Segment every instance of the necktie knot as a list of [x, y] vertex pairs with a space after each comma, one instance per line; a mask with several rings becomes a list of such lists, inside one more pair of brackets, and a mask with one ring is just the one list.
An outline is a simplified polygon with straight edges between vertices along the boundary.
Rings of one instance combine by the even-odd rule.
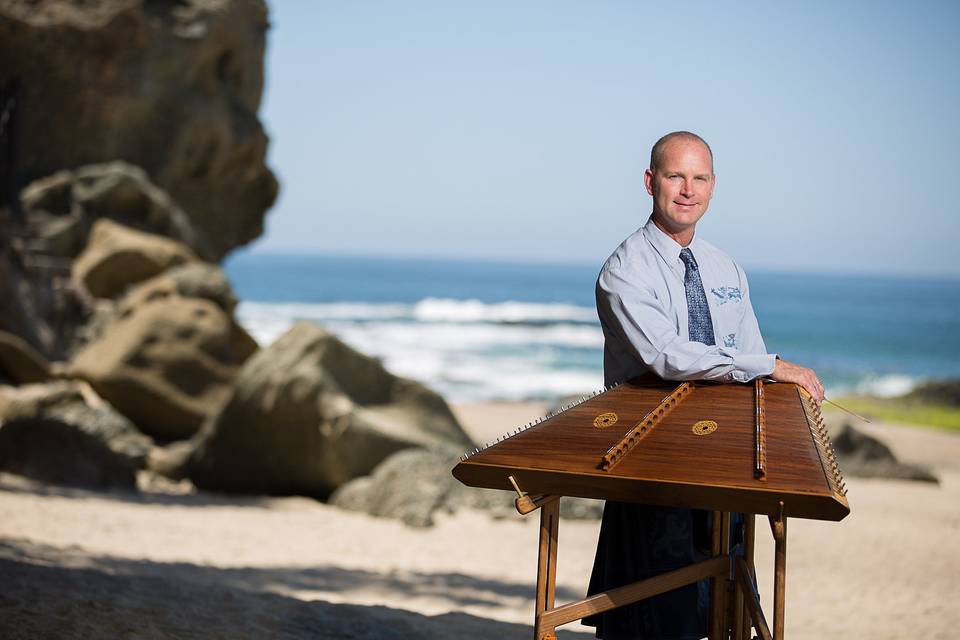
[[683, 248], [680, 253], [680, 257], [687, 269], [697, 270], [698, 266], [692, 252], [689, 248]]

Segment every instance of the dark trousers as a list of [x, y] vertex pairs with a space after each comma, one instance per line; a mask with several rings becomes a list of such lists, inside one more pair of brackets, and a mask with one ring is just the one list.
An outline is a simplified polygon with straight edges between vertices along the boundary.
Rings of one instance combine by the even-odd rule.
[[[707, 511], [633, 504], [608, 501], [605, 506], [595, 561], [587, 595], [592, 595], [690, 565], [709, 558], [711, 543], [710, 526], [711, 514]], [[699, 640], [708, 634], [710, 595], [709, 580], [703, 580], [635, 603], [583, 619], [583, 624], [597, 627], [597, 637], [606, 640]], [[731, 539], [731, 546], [739, 542], [736, 533]]]

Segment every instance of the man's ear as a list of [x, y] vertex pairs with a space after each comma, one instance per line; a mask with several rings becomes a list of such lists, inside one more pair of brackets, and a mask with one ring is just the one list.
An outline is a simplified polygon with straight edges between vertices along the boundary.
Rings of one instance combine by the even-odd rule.
[[649, 168], [644, 171], [644, 183], [647, 191], [649, 195], [653, 196], [653, 172]]

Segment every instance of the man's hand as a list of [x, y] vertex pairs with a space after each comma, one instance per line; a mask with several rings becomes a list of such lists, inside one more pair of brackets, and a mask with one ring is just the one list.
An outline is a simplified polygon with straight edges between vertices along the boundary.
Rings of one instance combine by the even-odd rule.
[[797, 384], [803, 387], [814, 399], [819, 405], [824, 399], [824, 387], [813, 370], [778, 358], [775, 362], [775, 368], [771, 375], [774, 380], [780, 382], [789, 382]]

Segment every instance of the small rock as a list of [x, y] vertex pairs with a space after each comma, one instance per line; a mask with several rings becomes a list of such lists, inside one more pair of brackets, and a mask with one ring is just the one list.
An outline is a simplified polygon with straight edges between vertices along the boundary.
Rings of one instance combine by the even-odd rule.
[[[460, 509], [474, 509], [488, 511], [496, 518], [519, 517], [514, 504], [515, 494], [507, 491], [467, 487], [455, 479], [450, 472], [459, 459], [459, 452], [444, 448], [404, 450], [391, 455], [368, 476], [355, 479], [343, 485], [330, 496], [329, 503], [346, 509], [364, 512], [375, 516], [398, 519], [411, 526], [420, 527], [433, 526], [437, 513], [450, 513]], [[573, 519], [599, 519], [602, 514], [603, 501], [564, 497], [561, 501], [561, 516]]]
[[952, 407], [960, 407], [960, 379], [948, 379], [925, 382], [919, 385], [902, 398], [909, 401], [917, 401], [927, 403], [944, 405]]
[[926, 466], [899, 462], [890, 448], [881, 441], [858, 430], [847, 423], [836, 429], [831, 430], [830, 437], [839, 460], [840, 467], [844, 474], [855, 477], [900, 479], [939, 483], [938, 477]]

